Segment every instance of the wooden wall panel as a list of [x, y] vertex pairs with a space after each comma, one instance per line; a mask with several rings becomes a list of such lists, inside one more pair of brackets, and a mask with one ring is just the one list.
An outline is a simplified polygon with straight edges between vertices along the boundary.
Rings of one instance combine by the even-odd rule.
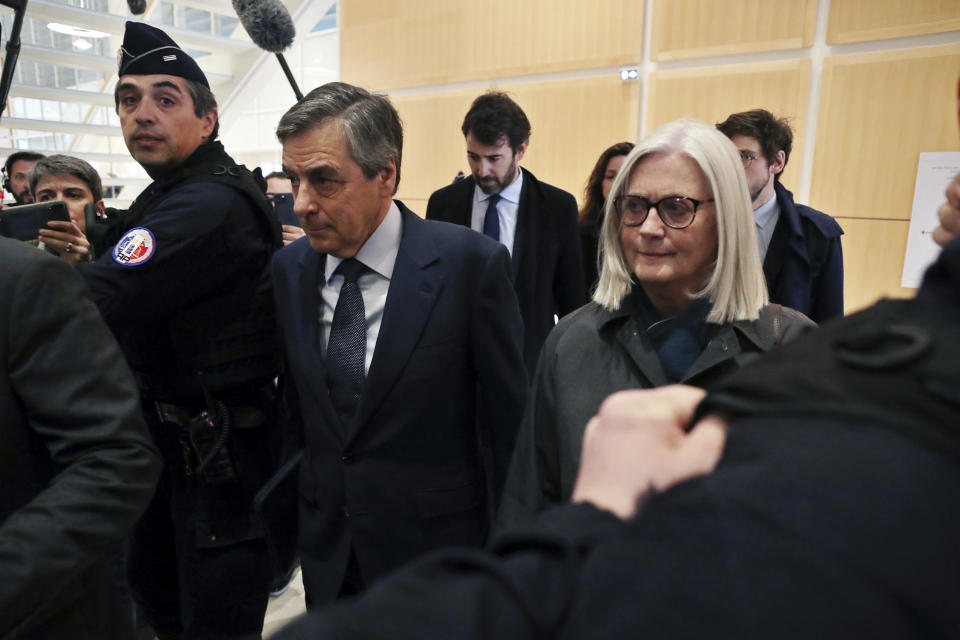
[[[465, 142], [460, 129], [465, 114], [474, 98], [481, 93], [482, 89], [398, 96], [391, 98], [404, 124], [404, 144], [400, 184], [397, 196], [421, 215], [425, 214], [426, 200], [433, 191], [451, 182], [459, 169], [469, 174], [466, 158]], [[423, 199], [422, 209], [415, 209], [413, 201]]]
[[[525, 111], [532, 125], [531, 142], [522, 164], [542, 180], [569, 191], [580, 200], [587, 177], [596, 159], [607, 146], [622, 140], [636, 141], [638, 84], [621, 82], [617, 76], [606, 77], [511, 85], [497, 87], [511, 95]], [[405, 144], [399, 197], [406, 202], [424, 202], [433, 191], [449, 183], [458, 170], [469, 174], [464, 140], [460, 127], [469, 105], [483, 89], [399, 96], [392, 98], [404, 122]]]
[[960, 0], [831, 0], [827, 36], [827, 44], [838, 44], [950, 31], [960, 29]]
[[637, 140], [638, 127], [637, 123], [639, 88], [636, 82], [621, 82], [618, 76], [612, 75], [606, 77], [503, 86], [499, 88], [512, 93], [529, 118], [532, 126], [531, 142], [522, 164], [543, 181], [569, 191], [581, 202], [586, 181], [597, 159], [605, 148], [617, 142]]
[[773, 2], [766, 0], [652, 0], [652, 13], [651, 59], [656, 61], [681, 59], [730, 54], [809, 47], [813, 42], [818, 0], [780, 0]]
[[825, 60], [810, 199], [811, 205], [834, 216], [908, 220], [911, 211], [918, 155], [922, 151], [959, 151], [956, 103], [957, 72], [960, 67], [960, 45], [945, 46], [829, 58]]
[[842, 241], [844, 256], [845, 284], [845, 308], [848, 313], [864, 308], [882, 297], [910, 297], [916, 293], [914, 289], [900, 286], [909, 222], [901, 221], [842, 218], [837, 220], [845, 231]]
[[682, 117], [698, 118], [712, 124], [722, 121], [730, 114], [755, 108], [765, 108], [778, 116], [790, 118], [794, 133], [794, 147], [782, 180], [789, 187], [797, 182], [801, 169], [809, 87], [810, 65], [808, 60], [793, 61], [658, 72], [650, 74], [646, 131], [650, 132], [657, 126]]
[[341, 76], [345, 81], [378, 89], [388, 89], [556, 71], [612, 66], [639, 61], [642, 55], [643, 5], [642, 0], [525, 0], [521, 2], [498, 0], [479, 3], [462, 0], [376, 0], [341, 0]]

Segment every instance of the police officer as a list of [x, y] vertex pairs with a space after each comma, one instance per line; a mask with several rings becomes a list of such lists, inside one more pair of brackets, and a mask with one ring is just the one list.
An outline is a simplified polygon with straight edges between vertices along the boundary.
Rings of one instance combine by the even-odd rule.
[[127, 22], [114, 99], [128, 151], [154, 180], [106, 235], [112, 248], [95, 261], [78, 266], [101, 313], [118, 339], [137, 378], [147, 421], [165, 464], [157, 494], [132, 539], [129, 574], [138, 609], [138, 621], [149, 625], [162, 637], [260, 637], [272, 572], [261, 529], [252, 509], [252, 497], [274, 470], [279, 456], [279, 429], [274, 428], [276, 360], [275, 324], [268, 267], [271, 255], [280, 244], [279, 230], [261, 183], [245, 167], [236, 165], [216, 139], [219, 122], [215, 99], [198, 64], [162, 31], [143, 23]]

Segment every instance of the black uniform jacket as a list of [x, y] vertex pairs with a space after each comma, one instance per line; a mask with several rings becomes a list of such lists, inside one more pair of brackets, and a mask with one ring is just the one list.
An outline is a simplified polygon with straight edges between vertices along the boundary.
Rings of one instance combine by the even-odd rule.
[[[512, 278], [524, 324], [523, 337], [524, 360], [530, 375], [534, 370], [540, 350], [557, 317], [562, 317], [586, 303], [586, 291], [582, 263], [576, 201], [571, 194], [538, 180], [530, 171], [523, 169], [523, 180], [512, 257]], [[427, 219], [470, 226], [475, 182], [471, 179], [464, 179], [436, 191], [430, 197], [426, 213]]]
[[503, 533], [491, 552], [450, 551], [437, 554], [390, 577], [361, 598], [307, 618], [275, 637], [285, 640], [297, 638], [591, 638], [909, 638], [956, 637], [960, 624], [960, 509], [955, 508], [960, 485], [960, 241], [954, 241], [928, 273], [915, 300], [881, 302], [868, 310], [828, 324], [774, 351], [724, 380], [701, 407], [733, 417], [718, 469], [649, 498], [636, 518], [624, 523], [585, 504], [546, 511], [538, 525]]
[[481, 546], [490, 528], [490, 507], [500, 496], [528, 388], [520, 347], [521, 320], [509, 278], [508, 254], [502, 245], [459, 226], [423, 220], [399, 203], [403, 228], [376, 345], [356, 416], [350, 424], [342, 425], [331, 404], [319, 342], [320, 288], [323, 284], [325, 256], [313, 250], [304, 238], [277, 253], [274, 260], [275, 290], [292, 383], [291, 413], [304, 441], [304, 456], [300, 468], [300, 550], [305, 588], [312, 604], [320, 604], [336, 597], [352, 546], [365, 583], [418, 555], [444, 545]]
[[[185, 365], [192, 354], [181, 344], [177, 344], [172, 334], [187, 324], [217, 324], [237, 312], [223, 306], [218, 314], [213, 310], [200, 319], [183, 320], [183, 314], [223, 294], [236, 293], [237, 299], [253, 300], [256, 284], [269, 281], [269, 263], [279, 232], [277, 220], [267, 220], [254, 202], [237, 187], [206, 179], [212, 172], [241, 181], [227, 170], [235, 165], [218, 141], [202, 144], [181, 166], [150, 184], [125, 214], [120, 215], [112, 237], [112, 248], [96, 261], [78, 266], [102, 315], [116, 335], [136, 374], [145, 397], [170, 399], [164, 389], [151, 389], [142, 376], [148, 374], [175, 379], [190, 376], [197, 367]], [[269, 318], [271, 332], [274, 319]]]
[[102, 322], [94, 305], [84, 296], [82, 282], [67, 264], [24, 243], [0, 238], [0, 482], [0, 638], [115, 638], [120, 633], [111, 572], [103, 556], [123, 539], [148, 504], [160, 472], [160, 462], [143, 423], [134, 382], [116, 342]]

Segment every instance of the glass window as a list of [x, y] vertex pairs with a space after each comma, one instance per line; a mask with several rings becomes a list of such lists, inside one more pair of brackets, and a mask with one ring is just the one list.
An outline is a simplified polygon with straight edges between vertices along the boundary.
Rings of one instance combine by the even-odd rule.
[[239, 23], [239, 18], [215, 14], [214, 16], [215, 34], [225, 37], [231, 37]]
[[211, 16], [210, 12], [190, 7], [183, 7], [183, 22], [182, 27], [188, 30], [206, 33], [211, 33]]
[[310, 32], [316, 32], [337, 28], [337, 2], [334, 2], [321, 19], [316, 24]]

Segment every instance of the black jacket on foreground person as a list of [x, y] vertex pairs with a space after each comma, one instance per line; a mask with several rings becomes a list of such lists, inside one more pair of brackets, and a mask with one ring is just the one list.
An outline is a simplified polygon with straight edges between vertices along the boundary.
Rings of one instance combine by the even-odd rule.
[[299, 621], [275, 637], [285, 640], [301, 638], [716, 638], [914, 638], [955, 637], [960, 629], [960, 511], [956, 507], [960, 474], [960, 242], [947, 245], [913, 300], [883, 301], [866, 310], [830, 324], [772, 352], [718, 384], [700, 407], [731, 417], [723, 456], [715, 471], [648, 498], [636, 518], [623, 522], [587, 504], [569, 505], [546, 512], [536, 526], [504, 532], [489, 552], [441, 551], [391, 576], [360, 598]]
[[114, 598], [113, 571], [103, 556], [129, 535], [130, 529], [148, 504], [160, 473], [160, 462], [141, 417], [136, 387], [121, 353], [93, 304], [83, 295], [83, 284], [71, 266], [25, 243], [0, 238], [0, 502], [0, 638], [97, 639], [127, 638], [132, 630], [123, 628], [124, 613]]

